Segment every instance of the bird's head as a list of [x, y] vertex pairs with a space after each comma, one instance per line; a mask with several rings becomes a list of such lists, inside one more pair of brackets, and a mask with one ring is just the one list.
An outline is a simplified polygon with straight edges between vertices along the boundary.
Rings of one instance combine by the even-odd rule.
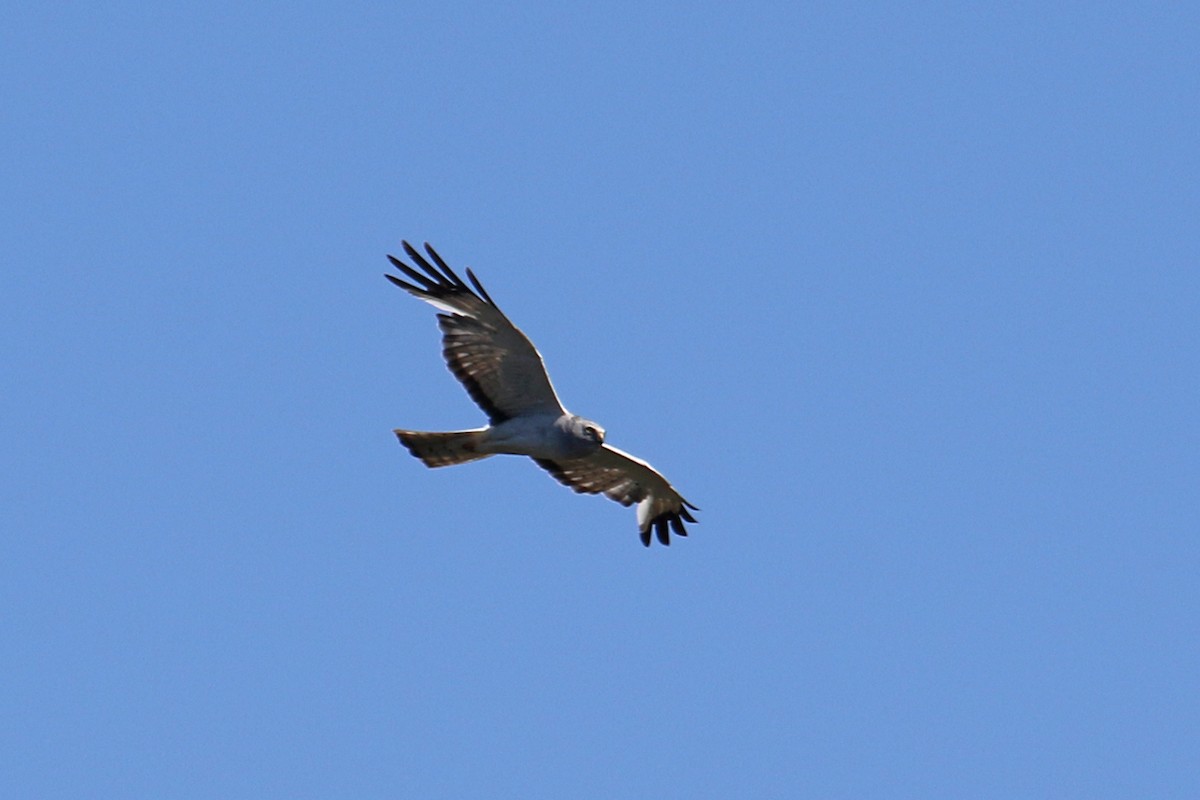
[[599, 424], [581, 417], [576, 417], [573, 421], [574, 432], [577, 437], [598, 445], [603, 444], [605, 439], [605, 431]]

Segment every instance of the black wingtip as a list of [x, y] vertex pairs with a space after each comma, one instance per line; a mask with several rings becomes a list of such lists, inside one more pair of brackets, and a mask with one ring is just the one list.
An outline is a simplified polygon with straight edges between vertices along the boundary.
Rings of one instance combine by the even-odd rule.
[[403, 246], [410, 259], [432, 279], [436, 285], [448, 281], [452, 282], [448, 276], [444, 275], [436, 268], [418, 251], [408, 241], [402, 241]]
[[385, 278], [395, 285], [409, 292], [418, 292], [422, 291], [416, 287], [409, 284], [390, 274], [384, 273]]
[[442, 271], [446, 277], [456, 286], [466, 290], [466, 285], [441, 257], [433, 247], [428, 242], [424, 242], [424, 247], [428, 254]]
[[684, 506], [675, 511], [667, 511], [648, 521], [644, 530], [639, 531], [643, 544], [648, 547], [653, 537], [664, 546], [670, 546], [671, 542], [670, 537], [672, 533], [681, 537], [687, 537], [688, 533], [684, 521], [697, 522]]
[[474, 292], [446, 262], [429, 242], [422, 243], [429, 259], [407, 240], [401, 240], [403, 249], [416, 268], [389, 254], [387, 257], [394, 267], [401, 271], [413, 284], [396, 283], [422, 297], [435, 297], [440, 295], [461, 292], [475, 295], [499, 310], [498, 306], [469, 267], [466, 272], [474, 288]]
[[687, 532], [682, 520], [679, 516], [673, 516], [669, 519], [671, 528], [678, 536], [687, 537]]
[[486, 290], [470, 268], [466, 268], [466, 273], [472, 284], [482, 298], [490, 304], [498, 308]]
[[670, 546], [669, 530], [667, 517], [661, 516], [653, 522], [655, 533], [658, 540], [663, 546]]
[[399, 284], [410, 291], [414, 291], [419, 295], [427, 295], [438, 288], [441, 282], [440, 276], [435, 279], [416, 270], [388, 253], [387, 257], [392, 265], [421, 287]]

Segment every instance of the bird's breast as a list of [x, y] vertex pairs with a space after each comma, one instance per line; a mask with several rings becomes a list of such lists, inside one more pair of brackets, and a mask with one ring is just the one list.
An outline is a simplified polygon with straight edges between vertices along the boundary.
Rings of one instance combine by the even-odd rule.
[[486, 448], [491, 452], [557, 460], [579, 457], [572, 445], [572, 437], [557, 424], [558, 417], [540, 416], [517, 417], [498, 424], [489, 429]]

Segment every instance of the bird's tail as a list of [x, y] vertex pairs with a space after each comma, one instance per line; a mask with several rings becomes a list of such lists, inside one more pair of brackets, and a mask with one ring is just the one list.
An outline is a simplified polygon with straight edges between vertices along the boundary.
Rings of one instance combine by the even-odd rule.
[[484, 440], [486, 429], [449, 432], [425, 432], [396, 429], [395, 434], [412, 455], [422, 460], [425, 465], [432, 468], [460, 464], [488, 457], [492, 453], [482, 453], [477, 451]]

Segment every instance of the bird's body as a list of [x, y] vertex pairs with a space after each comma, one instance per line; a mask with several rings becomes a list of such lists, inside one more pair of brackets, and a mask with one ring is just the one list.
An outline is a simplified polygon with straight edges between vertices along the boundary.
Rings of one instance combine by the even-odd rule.
[[431, 466], [446, 466], [498, 454], [521, 455], [537, 459], [566, 460], [586, 457], [601, 446], [601, 441], [580, 433], [580, 422], [595, 429], [595, 425], [575, 415], [565, 413], [561, 415], [539, 414], [512, 418], [485, 428], [444, 433], [395, 430], [396, 434], [414, 455], [425, 460], [422, 454], [435, 437], [452, 437], [443, 441], [465, 457], [450, 462], [439, 458], [439, 463], [425, 462]]
[[443, 353], [449, 367], [492, 423], [484, 428], [447, 432], [427, 432], [398, 429], [394, 432], [409, 451], [429, 467], [451, 466], [499, 454], [526, 455], [561, 482], [578, 492], [601, 493], [627, 506], [637, 502], [639, 534], [648, 547], [652, 530], [662, 544], [669, 544], [669, 530], [686, 537], [683, 521], [696, 522], [687, 509], [696, 510], [650, 465], [605, 443], [605, 431], [598, 424], [567, 411], [557, 397], [538, 351], [500, 310], [471, 271], [466, 270], [473, 289], [460, 279], [427, 243], [425, 248], [436, 267], [405, 241], [404, 249], [421, 271], [389, 255], [390, 260], [412, 283], [387, 274], [388, 280], [439, 309], [438, 319], [443, 335]]

